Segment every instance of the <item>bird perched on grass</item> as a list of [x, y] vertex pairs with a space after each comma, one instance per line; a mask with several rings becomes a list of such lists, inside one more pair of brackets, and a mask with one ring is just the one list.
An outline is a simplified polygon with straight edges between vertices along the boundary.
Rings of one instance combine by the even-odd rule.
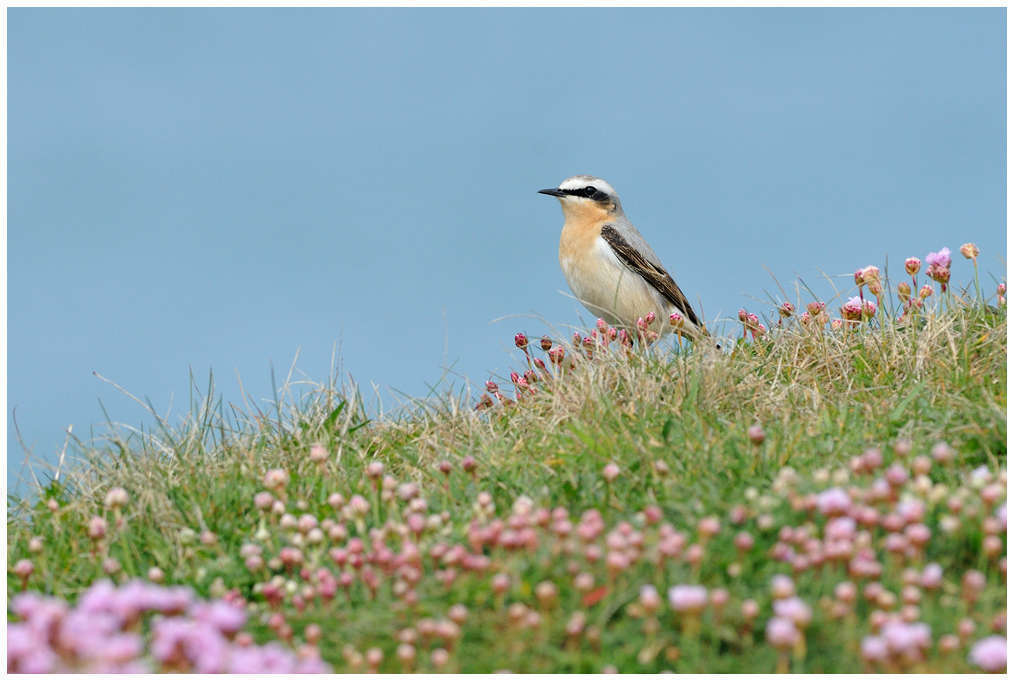
[[557, 187], [538, 191], [559, 198], [565, 219], [559, 245], [559, 261], [569, 286], [577, 298], [594, 314], [615, 325], [635, 331], [638, 321], [650, 312], [656, 315], [655, 325], [669, 326], [682, 336], [693, 338], [707, 333], [686, 297], [644, 238], [625, 215], [616, 191], [606, 180], [587, 175], [577, 175], [566, 179]]

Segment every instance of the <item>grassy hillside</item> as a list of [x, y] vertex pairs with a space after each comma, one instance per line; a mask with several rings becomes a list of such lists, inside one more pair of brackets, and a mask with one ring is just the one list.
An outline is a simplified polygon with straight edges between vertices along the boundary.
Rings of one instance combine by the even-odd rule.
[[[592, 333], [593, 345], [576, 348], [568, 341], [559, 365], [531, 339], [516, 361], [528, 381], [505, 378], [485, 397], [454, 394], [426, 401], [401, 417], [369, 422], [354, 387], [324, 386], [265, 412], [240, 413], [207, 396], [196, 401], [191, 419], [87, 453], [88, 463], [46, 487], [31, 505], [15, 500], [8, 522], [8, 599], [27, 589], [75, 603], [98, 579], [124, 585], [136, 577], [194, 589], [181, 606], [159, 605], [157, 590], [133, 607], [93, 587], [88, 612], [114, 612], [132, 653], [77, 653], [47, 628], [55, 663], [88, 668], [241, 669], [233, 659], [272, 640], [301, 660], [321, 658], [336, 671], [756, 672], [973, 671], [995, 663], [995, 648], [974, 644], [1005, 630], [1006, 303], [947, 290], [897, 318], [886, 296], [873, 317], [833, 324], [824, 312], [781, 316], [764, 332], [747, 316], [742, 339], [723, 352], [699, 348], [627, 349]], [[201, 655], [200, 643], [166, 633], [166, 619], [213, 622], [222, 635], [214, 654]], [[203, 599], [225, 600], [242, 626], [221, 624], [194, 604]], [[39, 621], [40, 602], [15, 599], [11, 620]]]

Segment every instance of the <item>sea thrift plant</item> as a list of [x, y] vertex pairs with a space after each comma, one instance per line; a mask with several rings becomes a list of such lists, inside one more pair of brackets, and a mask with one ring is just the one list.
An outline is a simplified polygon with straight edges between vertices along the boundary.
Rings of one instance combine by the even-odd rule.
[[941, 293], [945, 292], [951, 275], [951, 253], [949, 249], [945, 247], [939, 251], [929, 253], [926, 257], [927, 269], [926, 273], [932, 279], [937, 282], [940, 286]]
[[12, 610], [19, 620], [8, 624], [8, 672], [21, 673], [148, 673], [156, 671], [211, 673], [327, 673], [331, 668], [321, 660], [315, 648], [307, 647], [297, 653], [276, 643], [255, 646], [241, 633], [248, 617], [242, 605], [221, 600], [209, 602], [198, 600], [190, 589], [183, 587], [163, 587], [136, 580], [117, 587], [108, 581], [97, 582], [72, 606], [61, 600], [27, 592], [13, 599]]
[[850, 333], [833, 332], [823, 301], [783, 306], [768, 330], [745, 309], [720, 351], [678, 337], [649, 346], [649, 332], [688, 329], [682, 318], [653, 319], [646, 309], [642, 329], [617, 329], [602, 320], [580, 334], [577, 347], [523, 333], [514, 338], [515, 365], [479, 387], [479, 413], [454, 398], [420, 406], [419, 415], [370, 421], [348, 396], [258, 412], [247, 440], [231, 441], [229, 428], [206, 425], [179, 438], [171, 428], [152, 436], [152, 455], [112, 452], [98, 484], [52, 485], [8, 517], [8, 670], [12, 672], [195, 672], [486, 673], [493, 672], [928, 673], [1006, 671], [1006, 464], [1004, 402], [1005, 310], [971, 298], [957, 283], [949, 295], [919, 298], [921, 262], [903, 275], [902, 310], [876, 288], [897, 273], [861, 268], [862, 296], [836, 298]]

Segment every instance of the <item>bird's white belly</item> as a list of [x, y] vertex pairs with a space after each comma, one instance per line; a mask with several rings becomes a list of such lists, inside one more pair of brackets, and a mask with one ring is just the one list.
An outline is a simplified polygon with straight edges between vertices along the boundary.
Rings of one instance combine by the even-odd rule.
[[662, 320], [667, 318], [670, 305], [645, 280], [622, 265], [605, 241], [598, 237], [595, 247], [578, 257], [561, 255], [560, 264], [572, 292], [596, 317], [603, 317], [609, 323], [633, 328], [638, 318], [643, 317], [649, 312], [653, 312]]

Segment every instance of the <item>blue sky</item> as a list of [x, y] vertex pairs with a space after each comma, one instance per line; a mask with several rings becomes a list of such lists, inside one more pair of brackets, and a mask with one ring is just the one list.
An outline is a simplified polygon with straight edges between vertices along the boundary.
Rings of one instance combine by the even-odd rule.
[[[512, 335], [592, 320], [566, 292], [556, 253], [562, 217], [555, 201], [535, 192], [577, 172], [603, 176], [619, 190], [626, 211], [706, 318], [727, 317], [743, 306], [762, 312], [775, 276], [788, 290], [798, 276], [824, 296], [832, 290], [821, 274], [838, 275], [888, 259], [896, 276], [905, 257], [975, 240], [986, 272], [998, 278], [1005, 272], [1005, 9], [8, 9], [8, 484], [17, 487], [23, 456], [14, 434], [12, 411], [36, 459], [54, 461], [68, 423], [80, 437], [103, 432], [100, 398], [115, 421], [144, 423], [143, 410], [92, 375], [95, 370], [164, 408], [186, 408], [189, 369], [202, 381], [212, 368], [226, 400], [240, 402], [236, 373], [255, 398], [270, 397], [269, 366], [282, 376], [299, 348], [299, 370], [325, 382], [334, 343], [340, 343], [344, 367], [366, 390], [379, 385], [386, 409], [398, 405], [398, 391], [421, 397], [448, 365], [475, 384], [511, 365]], [[954, 280], [968, 281], [972, 267], [958, 255]]]

